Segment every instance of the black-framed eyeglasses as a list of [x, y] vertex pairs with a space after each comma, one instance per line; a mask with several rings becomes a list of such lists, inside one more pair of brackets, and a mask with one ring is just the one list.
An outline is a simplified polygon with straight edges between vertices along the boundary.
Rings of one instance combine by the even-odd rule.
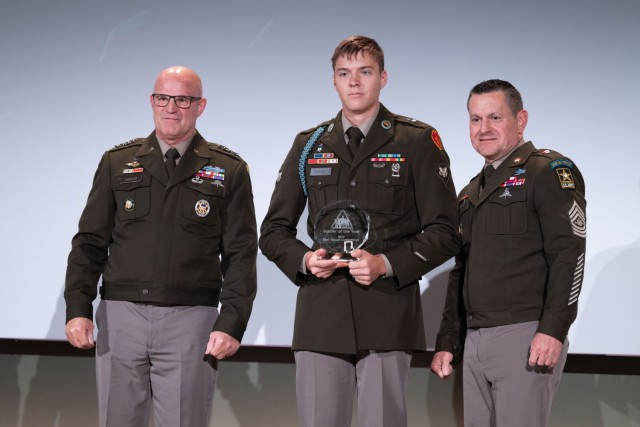
[[173, 96], [162, 94], [157, 94], [153, 93], [152, 96], [154, 104], [159, 107], [166, 107], [169, 103], [172, 98], [178, 108], [187, 109], [191, 106], [192, 101], [197, 101], [202, 99], [201, 97], [185, 96]]

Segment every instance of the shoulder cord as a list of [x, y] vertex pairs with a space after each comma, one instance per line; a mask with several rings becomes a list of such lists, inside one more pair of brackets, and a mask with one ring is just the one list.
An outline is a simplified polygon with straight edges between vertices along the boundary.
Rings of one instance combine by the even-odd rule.
[[306, 144], [301, 154], [299, 162], [299, 176], [305, 198], [308, 196], [306, 181], [305, 169], [305, 165], [311, 149], [317, 140], [322, 134], [326, 128], [324, 126], [317, 128]]

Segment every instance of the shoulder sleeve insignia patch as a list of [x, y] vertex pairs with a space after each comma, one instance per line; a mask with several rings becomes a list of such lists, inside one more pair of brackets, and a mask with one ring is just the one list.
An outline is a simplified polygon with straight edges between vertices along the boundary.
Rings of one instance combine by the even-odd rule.
[[575, 189], [575, 182], [571, 173], [570, 169], [566, 167], [557, 167], [555, 170], [559, 179], [560, 184], [563, 189]]
[[437, 146], [440, 151], [444, 150], [443, 144], [440, 137], [438, 133], [434, 128], [431, 132], [431, 136], [433, 143]]

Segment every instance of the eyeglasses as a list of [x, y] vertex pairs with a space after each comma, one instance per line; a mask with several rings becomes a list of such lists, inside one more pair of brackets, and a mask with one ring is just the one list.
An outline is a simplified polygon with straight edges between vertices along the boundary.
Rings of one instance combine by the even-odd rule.
[[171, 96], [163, 94], [152, 94], [153, 101], [156, 106], [161, 107], [166, 107], [169, 103], [172, 98], [178, 108], [187, 109], [191, 106], [192, 101], [197, 101], [203, 98], [200, 97], [186, 96]]

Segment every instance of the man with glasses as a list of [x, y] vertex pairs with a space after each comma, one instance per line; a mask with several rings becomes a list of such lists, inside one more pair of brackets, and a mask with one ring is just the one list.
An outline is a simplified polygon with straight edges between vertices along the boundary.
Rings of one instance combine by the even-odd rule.
[[[85, 349], [96, 347], [96, 361], [100, 427], [147, 426], [152, 403], [157, 426], [208, 426], [217, 372], [217, 361], [233, 355], [238, 349], [249, 318], [256, 289], [257, 231], [248, 166], [236, 153], [220, 145], [207, 142], [196, 130], [196, 121], [206, 108], [199, 76], [190, 69], [176, 65], [159, 73], [150, 100], [156, 129], [146, 138], [136, 139], [107, 151], [102, 158], [68, 258], [65, 293], [67, 308], [66, 335], [73, 346]], [[98, 332], [94, 343], [92, 302], [96, 296], [99, 277], [102, 276], [101, 299], [95, 316]]]

